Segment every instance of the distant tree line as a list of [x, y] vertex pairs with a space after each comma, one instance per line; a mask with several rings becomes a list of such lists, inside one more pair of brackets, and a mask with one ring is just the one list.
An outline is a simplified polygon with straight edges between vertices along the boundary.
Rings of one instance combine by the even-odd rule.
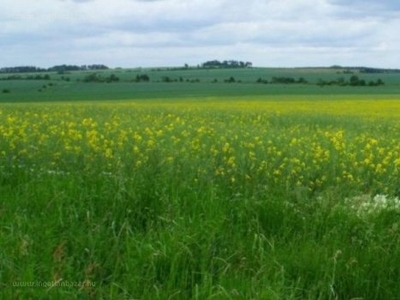
[[400, 73], [400, 69], [393, 69], [381, 68], [361, 67], [360, 66], [356, 67], [343, 67], [338, 65], [334, 65], [330, 67], [331, 69], [344, 70], [343, 73], [345, 73], [349, 74], [353, 72], [368, 73], [374, 74], [381, 73]]
[[0, 69], [0, 73], [30, 73], [45, 72], [48, 70], [46, 69], [40, 68], [32, 66], [18, 66], [16, 67], [8, 67], [2, 68]]
[[232, 60], [225, 60], [221, 62], [222, 61], [215, 60], [211, 60], [213, 61], [208, 61], [201, 64], [200, 66], [203, 68], [245, 68], [252, 67], [252, 63], [251, 62], [247, 62]]
[[371, 74], [386, 73], [393, 72], [397, 73], [400, 72], [400, 70], [395, 69], [391, 70], [386, 69], [372, 68], [361, 68], [360, 71], [360, 73], [367, 73]]
[[132, 81], [137, 82], [148, 82], [150, 81], [150, 77], [146, 74], [141, 74], [143, 75], [137, 75], [135, 79]]
[[79, 66], [75, 65], [67, 65], [63, 64], [65, 65], [59, 65], [48, 68], [40, 68], [32, 66], [26, 66], [8, 67], [2, 68], [0, 69], [0, 73], [29, 73], [50, 72], [61, 72], [74, 71], [97, 70], [104, 70], [109, 69], [108, 67], [102, 64], [96, 64]]
[[19, 75], [11, 75], [6, 77], [0, 78], [0, 80], [49, 80], [51, 79], [50, 75], [46, 74], [45, 75], [41, 75], [37, 74], [39, 75], [31, 75], [24, 77], [23, 77]]
[[98, 83], [102, 83], [106, 82], [107, 83], [117, 82], [121, 79], [114, 74], [109, 75], [111, 76], [105, 77], [104, 77], [96, 73], [92, 73], [84, 77], [83, 82], [88, 83], [94, 82]]
[[163, 76], [162, 78], [162, 82], [169, 83], [174, 82], [178, 82], [178, 79], [173, 79], [168, 76]]
[[47, 70], [47, 71], [56, 72], [61, 72], [78, 71], [97, 70], [105, 70], [109, 69], [108, 67], [102, 64], [94, 64], [92, 65], [84, 65], [80, 66], [74, 65], [62, 65], [54, 66], [48, 69]]
[[190, 83], [197, 83], [201, 82], [200, 79], [186, 79], [186, 82], [183, 77], [176, 78], [172, 78], [168, 76], [164, 76], [161, 78], [161, 82], [168, 83], [181, 82], [181, 83], [185, 82]]
[[261, 78], [258, 78], [256, 82], [258, 83], [269, 84], [267, 83], [276, 84], [305, 84], [309, 82], [302, 77], [301, 77], [296, 80], [295, 78], [289, 77], [271, 77], [273, 78], [269, 81], [265, 79]]
[[233, 83], [238, 82], [235, 78], [231, 76], [230, 78], [224, 80], [225, 83]]
[[335, 80], [328, 81], [320, 79], [318, 80], [317, 85], [322, 86], [329, 86], [333, 85], [342, 86], [379, 86], [384, 85], [384, 82], [380, 79], [375, 80], [377, 81], [371, 81], [367, 82], [366, 80], [362, 79], [355, 75], [352, 75], [348, 81], [341, 77]]

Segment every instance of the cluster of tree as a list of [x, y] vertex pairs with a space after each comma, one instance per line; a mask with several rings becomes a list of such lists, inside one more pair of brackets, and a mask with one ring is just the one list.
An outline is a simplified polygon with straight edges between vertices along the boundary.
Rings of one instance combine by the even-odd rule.
[[36, 75], [31, 75], [24, 77], [23, 77], [19, 75], [11, 75], [6, 77], [0, 78], [0, 80], [49, 80], [51, 79], [49, 74], [42, 75], [38, 74]]
[[227, 60], [221, 62], [217, 60], [211, 60], [213, 61], [208, 61], [201, 64], [201, 67], [204, 68], [245, 68], [252, 67], [252, 63], [251, 62], [247, 62], [231, 60], [227, 61]]
[[162, 82], [169, 83], [174, 82], [178, 82], [178, 79], [174, 79], [169, 77], [170, 76], [163, 76], [162, 78]]
[[71, 65], [67, 65], [63, 64], [65, 65], [59, 65], [48, 68], [40, 68], [32, 66], [26, 66], [10, 67], [2, 68], [0, 69], [0, 73], [28, 73], [49, 72], [61, 72], [74, 71], [97, 70], [104, 70], [108, 69], [108, 67], [102, 64], [85, 65], [81, 66]]
[[[154, 68], [149, 71], [157, 71], [155, 72], [162, 71], [182, 71], [189, 70], [195, 67], [190, 67], [189, 65], [185, 63], [183, 67], [176, 67], [160, 68]], [[199, 67], [198, 65], [197, 67]]]
[[48, 70], [46, 69], [40, 68], [32, 66], [18, 66], [16, 67], [8, 67], [2, 68], [0, 69], [0, 73], [31, 73], [44, 72]]
[[26, 79], [31, 80], [49, 80], [51, 79], [49, 74], [44, 74], [46, 75], [41, 76], [43, 75], [31, 75], [26, 77]]
[[144, 75], [137, 75], [135, 79], [132, 81], [137, 82], [148, 82], [150, 81], [150, 77], [146, 74], [142, 74]]
[[392, 70], [386, 69], [374, 68], [370, 68], [362, 67], [364, 68], [360, 68], [360, 73], [378, 74], [381, 73], [388, 73], [393, 72], [391, 73], [396, 73], [400, 72], [400, 70], [396, 69], [390, 69]]
[[183, 77], [176, 78], [172, 78], [168, 76], [163, 76], [161, 79], [162, 82], [167, 83], [179, 82], [196, 83], [201, 82], [200, 79], [186, 79], [185, 81]]
[[336, 80], [327, 81], [320, 79], [318, 80], [317, 85], [322, 86], [330, 85], [347, 86], [379, 86], [384, 85], [384, 82], [380, 79], [375, 80], [377, 81], [371, 81], [367, 82], [363, 79], [360, 79], [358, 76], [354, 75], [353, 76], [352, 75], [348, 81], [347, 81], [342, 77], [341, 77]]
[[233, 83], [237, 82], [235, 78], [231, 76], [230, 78], [224, 80], [225, 83]]
[[74, 71], [78, 71], [97, 70], [105, 70], [109, 69], [108, 67], [102, 64], [84, 65], [80, 66], [74, 65], [67, 65], [63, 64], [65, 65], [60, 65], [54, 66], [48, 69], [47, 70], [47, 71], [56, 72], [59, 74], [64, 74], [67, 72]]
[[65, 72], [72, 71], [76, 71], [87, 70], [84, 68], [79, 66], [73, 65], [67, 65], [63, 64], [65, 65], [60, 65], [54, 66], [48, 69], [48, 71], [55, 72], [63, 73]]
[[18, 75], [8, 75], [10, 76], [0, 78], [0, 80], [20, 80], [25, 79], [22, 76]]
[[69, 82], [71, 80], [70, 77], [62, 76], [61, 75], [61, 80]]
[[84, 70], [106, 70], [110, 68], [105, 65], [101, 64], [94, 64], [90, 65], [83, 65], [81, 68]]
[[56, 83], [50, 83], [52, 82], [48, 83], [48, 85], [42, 85], [42, 87], [40, 87], [37, 91], [39, 92], [46, 91], [47, 88], [50, 88], [57, 85]]
[[121, 79], [114, 74], [109, 75], [111, 76], [105, 77], [104, 77], [96, 73], [92, 73], [84, 77], [83, 82], [89, 83], [91, 82], [95, 82], [100, 83], [107, 82], [105, 83], [117, 82]]
[[340, 74], [354, 74], [355, 71], [354, 71], [347, 69], [343, 69], [343, 71], [338, 71], [335, 73]]
[[400, 69], [392, 69], [380, 68], [362, 67], [358, 66], [354, 67], [343, 67], [338, 65], [334, 65], [330, 67], [332, 69], [343, 70], [343, 73], [348, 74], [355, 73], [353, 72], [368, 73], [374, 74], [381, 73], [399, 73], [400, 71]]
[[265, 79], [261, 78], [258, 78], [256, 82], [258, 83], [269, 84], [267, 83], [276, 84], [305, 84], [309, 82], [302, 77], [301, 77], [296, 80], [295, 78], [289, 77], [271, 77], [273, 78], [269, 81]]

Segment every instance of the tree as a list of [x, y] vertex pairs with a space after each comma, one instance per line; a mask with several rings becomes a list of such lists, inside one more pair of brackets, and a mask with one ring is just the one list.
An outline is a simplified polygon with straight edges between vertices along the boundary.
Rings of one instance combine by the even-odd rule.
[[305, 84], [308, 83], [306, 79], [302, 77], [300, 77], [297, 81], [297, 83], [301, 84]]
[[145, 82], [146, 82], [150, 81], [150, 77], [146, 74], [141, 74], [143, 75], [137, 75], [135, 80], [133, 81], [138, 82], [144, 81]]
[[97, 73], [92, 73], [87, 75], [86, 75], [83, 80], [83, 82], [99, 82], [100, 78], [101, 77], [98, 77]]
[[245, 68], [253, 66], [251, 62], [245, 62], [233, 60], [225, 60], [221, 62], [217, 60], [211, 60], [213, 61], [208, 61], [202, 64], [202, 67], [205, 68]]
[[168, 83], [173, 82], [173, 81], [170, 77], [166, 76], [164, 76], [163, 78], [162, 76], [162, 81]]
[[118, 78], [115, 74], [111, 74], [110, 76], [105, 79], [105, 81], [109, 83], [111, 82], [115, 82], [119, 81], [119, 76]]
[[355, 86], [359, 85], [360, 81], [359, 83], [359, 79], [358, 76], [354, 75], [353, 74], [350, 78], [350, 84], [351, 86]]
[[232, 83], [236, 82], [235, 78], [234, 77], [230, 77], [230, 78], [225, 80], [226, 83]]

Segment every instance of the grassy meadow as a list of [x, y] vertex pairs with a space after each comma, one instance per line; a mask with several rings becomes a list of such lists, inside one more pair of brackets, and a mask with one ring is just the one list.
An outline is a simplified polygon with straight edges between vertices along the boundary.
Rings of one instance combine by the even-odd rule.
[[[138, 68], [136, 69], [114, 69], [98, 71], [79, 71], [62, 74], [55, 72], [48, 72], [49, 80], [28, 80], [27, 77], [38, 75], [33, 73], [23, 74], [0, 74], [0, 103], [21, 102], [87, 101], [109, 100], [107, 101], [141, 99], [184, 100], [188, 98], [223, 97], [246, 97], [300, 95], [305, 96], [315, 95], [319, 96], [344, 95], [368, 95], [378, 97], [382, 95], [390, 96], [400, 94], [400, 73], [388, 71], [384, 73], [368, 74], [354, 70], [350, 72], [343, 69], [323, 68], [317, 69], [307, 68], [289, 69], [281, 68], [213, 69], [199, 69], [195, 68], [183, 69], [152, 69]], [[347, 81], [354, 75], [367, 82], [382, 79], [384, 86], [325, 86], [321, 87], [317, 85], [319, 80], [330, 81], [341, 78]], [[295, 79], [304, 78], [307, 82], [303, 84], [267, 84], [257, 83], [258, 78], [270, 81], [274, 77], [289, 77]], [[120, 81], [110, 83], [84, 82], [85, 78], [93, 73], [104, 79], [114, 74]], [[145, 75], [149, 76], [149, 82], [135, 82], [136, 78]], [[7, 80], [12, 75], [22, 76], [19, 80]], [[231, 78], [235, 78], [235, 82], [225, 82]], [[170, 82], [164, 82], [167, 77]]]
[[[394, 95], [352, 95], [323, 96], [315, 92], [308, 96], [274, 95], [237, 95], [198, 97], [204, 90], [192, 97], [167, 98], [123, 101], [67, 101], [31, 103], [0, 103], [0, 267], [0, 292], [4, 299], [400, 299], [400, 139], [400, 100]], [[101, 89], [116, 89], [127, 83], [96, 85]], [[246, 84], [238, 85], [226, 85], [239, 89]]]

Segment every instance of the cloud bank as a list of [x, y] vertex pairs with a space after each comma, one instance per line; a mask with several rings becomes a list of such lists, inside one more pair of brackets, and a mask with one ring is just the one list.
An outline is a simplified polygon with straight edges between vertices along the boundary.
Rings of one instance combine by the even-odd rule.
[[104, 63], [110, 66], [172, 66], [186, 63], [194, 65], [210, 59], [233, 59], [251, 61], [257, 66], [329, 66], [335, 64], [344, 65], [400, 68], [397, 54], [400, 47], [400, 37], [395, 33], [400, 26], [400, 4], [393, 1], [374, 1], [314, 0], [249, 0], [245, 1], [231, 0], [217, 0], [213, 1], [199, 0], [188, 1], [182, 0], [115, 0], [111, 2], [104, 0], [43, 0], [36, 2], [25, 0], [14, 1], [3, 0], [0, 6], [0, 44], [3, 54], [0, 60], [0, 66], [31, 65], [46, 67], [61, 63], [74, 64]]

